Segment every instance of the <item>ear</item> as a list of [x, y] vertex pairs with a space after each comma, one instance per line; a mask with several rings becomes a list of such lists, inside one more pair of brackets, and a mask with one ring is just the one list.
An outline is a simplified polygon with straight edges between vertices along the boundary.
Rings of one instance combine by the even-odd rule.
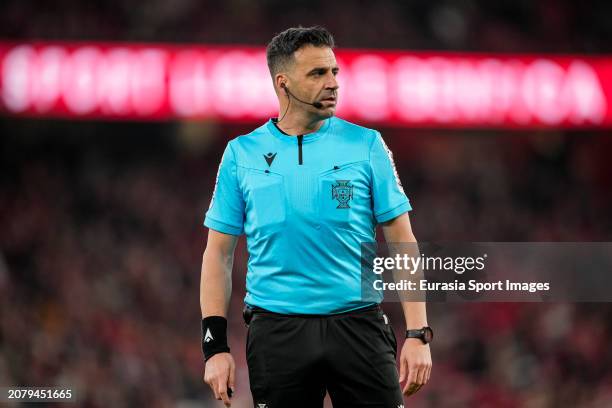
[[289, 85], [288, 80], [289, 82], [289, 80], [286, 74], [282, 73], [278, 73], [277, 75], [276, 73], [274, 80], [275, 86], [278, 90], [282, 90], [283, 88], [283, 84], [288, 87]]

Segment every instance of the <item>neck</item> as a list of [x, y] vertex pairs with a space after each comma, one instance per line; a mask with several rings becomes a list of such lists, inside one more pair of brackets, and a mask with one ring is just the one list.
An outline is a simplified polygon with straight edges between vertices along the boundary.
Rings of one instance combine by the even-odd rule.
[[[289, 110], [284, 117], [277, 125], [281, 130], [289, 135], [303, 135], [315, 132], [321, 127], [325, 119], [317, 115], [315, 116], [310, 113], [303, 110], [294, 112], [291, 106]], [[286, 109], [286, 105], [281, 107], [280, 111], [282, 112]]]

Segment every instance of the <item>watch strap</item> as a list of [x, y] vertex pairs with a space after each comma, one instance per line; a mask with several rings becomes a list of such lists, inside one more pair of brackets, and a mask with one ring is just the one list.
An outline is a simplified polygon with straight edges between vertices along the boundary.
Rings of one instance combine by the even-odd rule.
[[406, 338], [416, 338], [420, 339], [424, 344], [430, 343], [433, 338], [433, 332], [430, 327], [426, 326], [420, 329], [412, 329], [406, 330]]

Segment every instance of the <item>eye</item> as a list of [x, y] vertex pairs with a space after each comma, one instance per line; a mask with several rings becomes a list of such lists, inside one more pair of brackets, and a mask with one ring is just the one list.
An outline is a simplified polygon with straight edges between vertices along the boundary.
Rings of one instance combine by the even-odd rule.
[[316, 69], [312, 71], [311, 71], [309, 75], [316, 77], [319, 77], [325, 74], [325, 70], [321, 69]]

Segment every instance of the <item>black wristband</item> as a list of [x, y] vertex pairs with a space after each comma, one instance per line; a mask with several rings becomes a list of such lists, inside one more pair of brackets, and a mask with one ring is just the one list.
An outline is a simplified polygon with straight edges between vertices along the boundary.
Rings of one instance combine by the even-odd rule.
[[231, 351], [227, 343], [227, 319], [221, 316], [210, 316], [202, 319], [202, 350], [206, 361], [216, 354]]

